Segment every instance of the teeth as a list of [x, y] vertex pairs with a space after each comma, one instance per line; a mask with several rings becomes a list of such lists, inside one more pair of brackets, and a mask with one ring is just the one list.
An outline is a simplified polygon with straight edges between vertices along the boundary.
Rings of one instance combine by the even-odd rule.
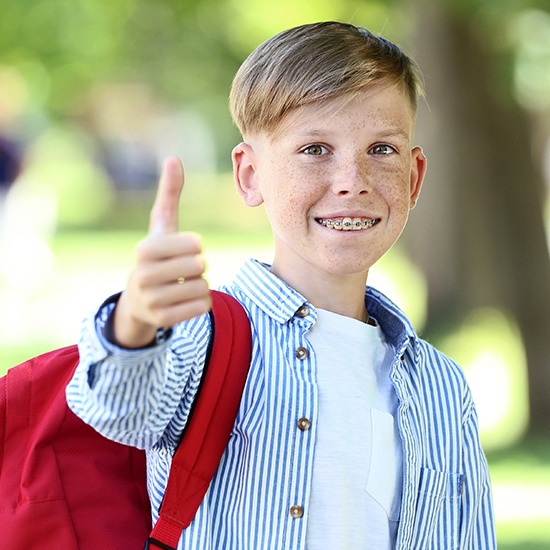
[[347, 217], [345, 217], [342, 221], [342, 229], [345, 230], [352, 230], [353, 228], [353, 222], [351, 218]]
[[340, 220], [324, 219], [319, 219], [318, 222], [322, 225], [328, 228], [333, 229], [347, 231], [356, 231], [369, 228], [373, 226], [379, 220], [375, 219], [368, 219], [363, 220], [359, 218], [344, 217], [344, 218]]

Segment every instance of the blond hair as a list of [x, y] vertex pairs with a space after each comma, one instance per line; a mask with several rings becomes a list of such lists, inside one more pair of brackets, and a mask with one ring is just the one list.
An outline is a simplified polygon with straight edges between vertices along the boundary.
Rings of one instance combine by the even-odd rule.
[[420, 73], [414, 61], [397, 46], [388, 40], [373, 34], [366, 29], [349, 24], [331, 21], [304, 25], [284, 31], [258, 46], [243, 63], [234, 78], [230, 95], [230, 108], [233, 119], [243, 136], [263, 131], [269, 132], [274, 130], [289, 111], [301, 106], [342, 96], [355, 95], [376, 84], [400, 85], [409, 98], [413, 111], [416, 112], [419, 97], [424, 93]]

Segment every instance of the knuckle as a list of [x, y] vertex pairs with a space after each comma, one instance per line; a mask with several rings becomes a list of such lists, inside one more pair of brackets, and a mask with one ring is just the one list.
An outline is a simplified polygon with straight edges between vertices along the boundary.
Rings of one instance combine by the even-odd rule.
[[206, 270], [206, 262], [203, 256], [198, 256], [197, 259], [199, 270], [201, 274], [205, 272]]
[[203, 278], [201, 278], [197, 280], [198, 288], [199, 292], [205, 295], [208, 300], [210, 300], [209, 289], [209, 285], [207, 281]]
[[198, 276], [202, 275], [205, 271], [205, 262], [202, 256], [200, 255], [195, 255], [192, 260], [192, 267], [193, 275]]
[[139, 288], [141, 292], [145, 293], [149, 293], [151, 288], [153, 287], [154, 275], [147, 270], [143, 269], [139, 269], [136, 273], [136, 277]]
[[185, 242], [187, 250], [191, 253], [200, 254], [202, 251], [202, 240], [200, 236], [196, 233], [191, 232], [181, 233], [182, 242]]
[[188, 232], [187, 234], [192, 241], [194, 242], [197, 247], [201, 248], [202, 246], [202, 241], [201, 237], [198, 233], [194, 232]]
[[151, 257], [151, 253], [154, 249], [154, 244], [151, 237], [149, 237], [144, 239], [137, 244], [135, 248], [136, 256], [138, 263], [146, 261]]

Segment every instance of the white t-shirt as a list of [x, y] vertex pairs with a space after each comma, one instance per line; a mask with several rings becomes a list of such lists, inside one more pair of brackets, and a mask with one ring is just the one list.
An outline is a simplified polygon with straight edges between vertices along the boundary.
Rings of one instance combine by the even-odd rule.
[[398, 522], [402, 488], [402, 456], [401, 445], [395, 418], [399, 402], [388, 375], [394, 355], [393, 349], [387, 344], [380, 328], [324, 310], [317, 310], [320, 317], [308, 336], [317, 359], [319, 396], [319, 413], [315, 451], [307, 546], [307, 550], [325, 550], [332, 547], [341, 550], [389, 550], [394, 548]]

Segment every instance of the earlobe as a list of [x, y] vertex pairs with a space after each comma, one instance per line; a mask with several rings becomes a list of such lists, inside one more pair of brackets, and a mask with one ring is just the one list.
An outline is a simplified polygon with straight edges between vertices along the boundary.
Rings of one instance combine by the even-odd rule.
[[413, 209], [416, 205], [418, 198], [420, 194], [427, 167], [427, 159], [420, 147], [415, 147], [412, 151], [412, 158], [410, 180], [410, 209]]
[[236, 188], [243, 201], [247, 206], [254, 207], [261, 205], [263, 202], [263, 198], [259, 189], [256, 176], [257, 172], [255, 152], [251, 145], [243, 142], [234, 148], [232, 152], [233, 172]]

